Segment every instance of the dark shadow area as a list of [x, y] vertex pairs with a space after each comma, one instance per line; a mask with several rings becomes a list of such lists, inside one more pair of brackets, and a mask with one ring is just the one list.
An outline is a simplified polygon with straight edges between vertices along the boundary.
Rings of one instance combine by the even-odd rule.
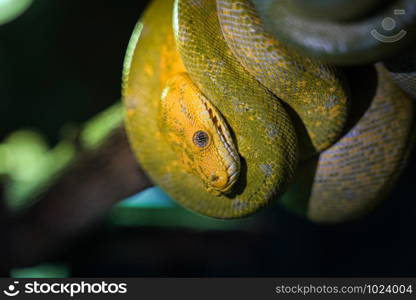
[[125, 0], [121, 1], [108, 0], [74, 1], [36, 0], [24, 15], [10, 23], [0, 26], [0, 109], [1, 113], [0, 139], [12, 131], [22, 127], [37, 128], [45, 134], [51, 143], [56, 143], [60, 136], [60, 129], [65, 123], [79, 124], [120, 99], [120, 90], [121, 76], [124, 53], [134, 26], [148, 1]]
[[387, 59], [384, 62], [384, 64], [391, 73], [392, 77], [399, 86], [405, 91], [414, 99], [416, 99], [416, 62], [416, 58], [414, 54], [416, 52], [416, 48], [413, 44], [413, 46], [406, 49], [398, 55]]
[[343, 73], [348, 83], [349, 90], [350, 104], [350, 112], [345, 128], [345, 132], [348, 132], [361, 118], [369, 107], [371, 102], [375, 95], [377, 87], [377, 74], [375, 68], [371, 65], [367, 65], [365, 66], [361, 66], [345, 68], [343, 69]]
[[260, 219], [262, 224], [253, 231], [246, 232], [236, 231], [226, 232], [222, 231], [204, 232], [183, 229], [127, 228], [112, 229], [105, 227], [84, 239], [73, 247], [61, 258], [69, 262], [74, 276], [261, 276], [379, 276], [383, 277], [416, 275], [416, 261], [414, 257], [416, 243], [412, 237], [416, 222], [416, 206], [413, 200], [411, 182], [415, 175], [416, 160], [413, 158], [391, 196], [371, 214], [354, 222], [331, 226], [316, 225], [287, 212], [279, 206], [274, 206], [254, 217]]

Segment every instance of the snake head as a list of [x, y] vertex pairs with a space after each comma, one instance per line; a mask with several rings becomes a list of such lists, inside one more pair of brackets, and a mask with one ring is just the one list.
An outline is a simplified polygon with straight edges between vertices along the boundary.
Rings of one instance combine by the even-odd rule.
[[238, 178], [240, 171], [240, 158], [227, 125], [221, 114], [193, 83], [186, 73], [182, 73], [169, 80], [161, 96], [159, 115], [159, 126], [162, 134], [180, 158], [185, 170], [200, 177], [208, 192], [217, 195], [229, 192]]

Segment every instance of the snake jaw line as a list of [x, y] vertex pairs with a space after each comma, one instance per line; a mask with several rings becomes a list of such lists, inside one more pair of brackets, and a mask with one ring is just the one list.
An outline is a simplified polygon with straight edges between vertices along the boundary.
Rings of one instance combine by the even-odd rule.
[[[228, 179], [221, 189], [216, 189], [221, 193], [225, 193], [229, 192], [238, 179], [240, 172], [240, 158], [226, 124], [225, 121], [218, 110], [204, 97], [200, 99], [203, 103], [216, 130], [217, 134], [227, 152], [222, 154], [219, 148], [218, 151], [221, 157], [222, 156], [225, 162], [226, 170]], [[219, 178], [216, 174], [212, 174], [210, 178], [212, 183], [218, 182]]]

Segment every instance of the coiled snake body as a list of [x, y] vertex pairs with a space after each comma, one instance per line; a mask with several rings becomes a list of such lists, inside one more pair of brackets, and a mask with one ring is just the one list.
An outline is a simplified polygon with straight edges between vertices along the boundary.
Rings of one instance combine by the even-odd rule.
[[[350, 110], [350, 103], [345, 84], [331, 67], [299, 55], [287, 48], [266, 32], [253, 7], [245, 0], [181, 0], [175, 1], [155, 0], [137, 26], [127, 52], [123, 77], [123, 97], [126, 108], [126, 124], [132, 146], [140, 162], [152, 179], [177, 201], [194, 211], [217, 218], [231, 218], [244, 216], [255, 212], [275, 199], [295, 209], [306, 199], [306, 206], [300, 210], [313, 220], [323, 222], [335, 222], [351, 219], [367, 211], [389, 189], [407, 154], [409, 138], [412, 127], [412, 102], [391, 81], [387, 72], [378, 66], [378, 85], [376, 94], [364, 116], [348, 128], [347, 120], [355, 112]], [[301, 170], [312, 163], [315, 167], [311, 174]], [[308, 174], [309, 187], [303, 184], [302, 174]], [[301, 193], [297, 190], [299, 186], [304, 187]]]

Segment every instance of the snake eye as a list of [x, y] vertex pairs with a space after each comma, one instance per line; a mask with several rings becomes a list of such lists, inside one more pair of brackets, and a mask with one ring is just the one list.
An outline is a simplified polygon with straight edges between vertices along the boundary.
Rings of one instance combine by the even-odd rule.
[[197, 146], [201, 148], [203, 148], [207, 146], [209, 142], [209, 134], [204, 131], [198, 131], [194, 133], [193, 138], [193, 143]]

